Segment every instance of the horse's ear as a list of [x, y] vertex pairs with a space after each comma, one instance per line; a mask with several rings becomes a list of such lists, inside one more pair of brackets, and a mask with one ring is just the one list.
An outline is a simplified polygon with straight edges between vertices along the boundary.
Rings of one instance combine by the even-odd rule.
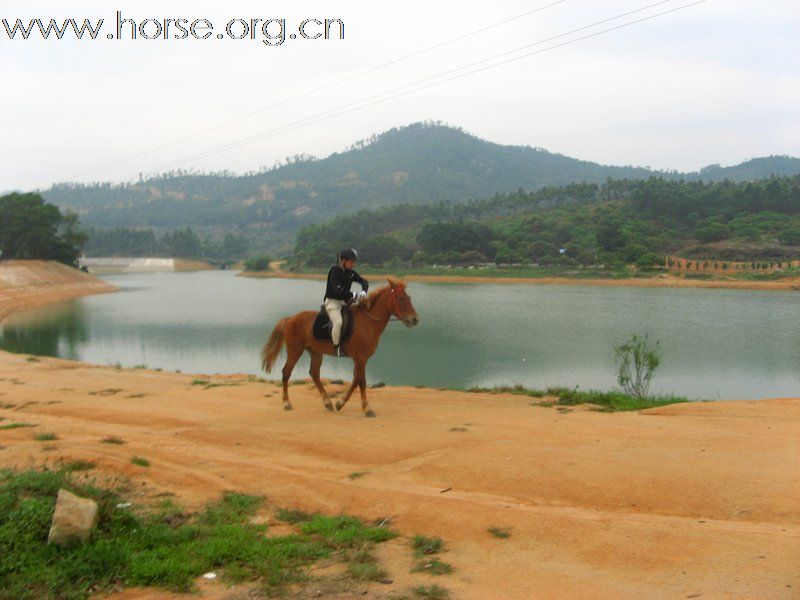
[[399, 282], [396, 278], [389, 276], [391, 277], [387, 277], [387, 279], [390, 289], [395, 289]]

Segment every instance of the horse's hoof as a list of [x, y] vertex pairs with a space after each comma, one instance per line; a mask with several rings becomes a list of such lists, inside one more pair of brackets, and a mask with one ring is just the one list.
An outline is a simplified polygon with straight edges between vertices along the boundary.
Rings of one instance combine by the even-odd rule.
[[335, 405], [336, 411], [340, 411], [343, 406], [343, 405], [338, 402]]
[[330, 412], [334, 412], [334, 408], [332, 404], [328, 403], [326, 404], [325, 405], [325, 409]]
[[371, 410], [369, 410], [365, 412], [365, 416], [371, 418], [377, 417], [376, 416], [376, 414]]
[[293, 409], [293, 407], [289, 404], [284, 404], [283, 408], [284, 408], [285, 411], [292, 411]]

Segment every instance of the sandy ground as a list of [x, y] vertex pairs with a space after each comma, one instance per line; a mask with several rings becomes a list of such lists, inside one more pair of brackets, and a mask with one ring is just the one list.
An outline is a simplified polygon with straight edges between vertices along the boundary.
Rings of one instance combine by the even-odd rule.
[[[370, 585], [354, 595], [309, 591], [309, 597], [384, 598], [418, 584], [444, 586], [458, 599], [649, 598], [800, 599], [800, 398], [684, 404], [634, 413], [598, 413], [585, 406], [570, 410], [531, 405], [531, 398], [411, 388], [384, 388], [368, 390], [377, 419], [362, 417], [357, 400], [335, 415], [324, 411], [315, 389], [307, 383], [292, 385], [293, 412], [282, 411], [279, 385], [245, 376], [203, 376], [120, 369], [0, 352], [0, 425], [23, 421], [34, 426], [0, 431], [0, 467], [23, 468], [76, 460], [95, 461], [98, 474], [131, 479], [136, 502], [155, 501], [168, 492], [192, 509], [228, 490], [265, 495], [269, 510], [279, 507], [356, 515], [369, 520], [387, 518], [401, 537], [379, 547], [378, 556], [395, 583]], [[4, 263], [0, 269], [0, 312], [110, 289], [107, 285], [62, 266]], [[441, 536], [449, 549], [441, 558], [455, 567], [451, 575], [411, 574], [411, 535]], [[247, 597], [247, 590], [202, 582], [202, 597], [238, 600]], [[115, 596], [115, 600], [172, 598], [160, 590], [129, 590]], [[501, 540], [487, 531], [494, 526], [509, 531], [511, 536]], [[130, 463], [133, 456], [147, 457], [152, 466], [145, 468]], [[35, 441], [35, 434], [55, 432], [57, 441]], [[101, 443], [109, 435], [126, 441], [121, 445]], [[341, 393], [344, 384], [327, 384], [330, 392]], [[211, 381], [214, 386], [197, 385], [196, 379]]]
[[[789, 278], [773, 281], [746, 281], [727, 279], [700, 280], [665, 274], [651, 278], [604, 279], [584, 279], [560, 277], [547, 277], [535, 278], [513, 277], [469, 276], [428, 275], [408, 275], [402, 278], [406, 281], [414, 281], [432, 283], [472, 283], [495, 284], [535, 284], [624, 287], [669, 287], [692, 288], [746, 289], [785, 291], [800, 291], [800, 278]], [[241, 272], [241, 276], [259, 278], [306, 279], [321, 280], [326, 279], [326, 274], [305, 274], [291, 273], [278, 270], [271, 272]], [[384, 280], [389, 275], [368, 275], [369, 280]]]
[[116, 287], [63, 264], [52, 261], [35, 261], [12, 260], [0, 262], [0, 321], [15, 310], [37, 306], [90, 294], [116, 291]]
[[[341, 413], [326, 413], [311, 384], [292, 385], [293, 413], [281, 410], [279, 386], [243, 376], [203, 377], [221, 386], [192, 385], [198, 376], [116, 368], [0, 353], [0, 415], [4, 422], [27, 422], [37, 427], [0, 431], [0, 466], [21, 468], [60, 461], [85, 460], [97, 462], [99, 472], [130, 477], [146, 498], [169, 491], [193, 508], [227, 490], [266, 495], [270, 505], [361, 516], [369, 520], [388, 517], [402, 537], [380, 552], [395, 583], [367, 593], [376, 598], [408, 582], [410, 564], [409, 535], [441, 536], [450, 550], [442, 557], [456, 569], [450, 576], [415, 576], [450, 589], [456, 598], [799, 598], [800, 590], [800, 399], [715, 402], [673, 406], [636, 413], [601, 414], [583, 406], [568, 412], [530, 404], [530, 398], [409, 388], [381, 388], [368, 391], [378, 419], [362, 417], [358, 404], [348, 404]], [[511, 537], [500, 540], [486, 531], [493, 526], [510, 530]], [[34, 434], [56, 432], [58, 441], [38, 442]], [[132, 465], [133, 455], [149, 459], [149, 469]], [[123, 446], [100, 443], [108, 435], [123, 438]], [[123, 597], [163, 597], [159, 591]], [[217, 583], [214, 598], [229, 593]], [[345, 386], [329, 384], [329, 390], [340, 392]]]

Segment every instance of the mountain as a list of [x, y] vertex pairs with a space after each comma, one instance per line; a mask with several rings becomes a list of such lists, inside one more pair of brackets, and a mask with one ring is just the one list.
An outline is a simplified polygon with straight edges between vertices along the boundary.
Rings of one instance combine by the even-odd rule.
[[434, 123], [416, 123], [358, 142], [346, 151], [321, 159], [301, 156], [271, 170], [245, 174], [201, 174], [179, 171], [133, 183], [58, 184], [41, 193], [47, 201], [80, 214], [82, 223], [100, 229], [119, 227], [166, 229], [189, 227], [216, 238], [234, 230], [256, 242], [250, 247], [277, 250], [291, 249], [294, 233], [301, 227], [360, 210], [408, 203], [427, 204], [464, 201], [524, 189], [530, 190], [578, 182], [599, 183], [608, 179], [643, 179], [656, 175], [672, 179], [743, 180], [800, 173], [800, 159], [780, 156], [754, 159], [733, 167], [709, 166], [697, 173], [659, 172], [640, 167], [603, 165], [555, 154], [540, 148], [498, 145], [478, 138], [461, 130]]

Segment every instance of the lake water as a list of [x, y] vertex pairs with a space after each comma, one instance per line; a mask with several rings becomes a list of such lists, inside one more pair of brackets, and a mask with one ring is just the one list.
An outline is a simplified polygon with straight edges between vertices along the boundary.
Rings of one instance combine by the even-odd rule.
[[[429, 284], [411, 282], [408, 289], [422, 321], [414, 330], [391, 322], [367, 368], [368, 382], [462, 388], [518, 384], [538, 388], [556, 385], [589, 389], [613, 389], [616, 385], [612, 348], [634, 333], [648, 333], [662, 350], [662, 361], [651, 391], [711, 399], [800, 396], [800, 294], [793, 292], [545, 285]], [[48, 355], [103, 364], [141, 365], [194, 373], [260, 373], [260, 349], [277, 320], [300, 310], [320, 307], [325, 283], [318, 281], [241, 278], [230, 272], [219, 272], [134, 274], [104, 277], [122, 290], [118, 293], [94, 296], [18, 313], [6, 321], [0, 330], [0, 348], [16, 352]], [[353, 368], [350, 360], [326, 357], [322, 376], [349, 379]], [[292, 377], [307, 377], [308, 360], [305, 356]], [[272, 377], [279, 377], [282, 356]]]

